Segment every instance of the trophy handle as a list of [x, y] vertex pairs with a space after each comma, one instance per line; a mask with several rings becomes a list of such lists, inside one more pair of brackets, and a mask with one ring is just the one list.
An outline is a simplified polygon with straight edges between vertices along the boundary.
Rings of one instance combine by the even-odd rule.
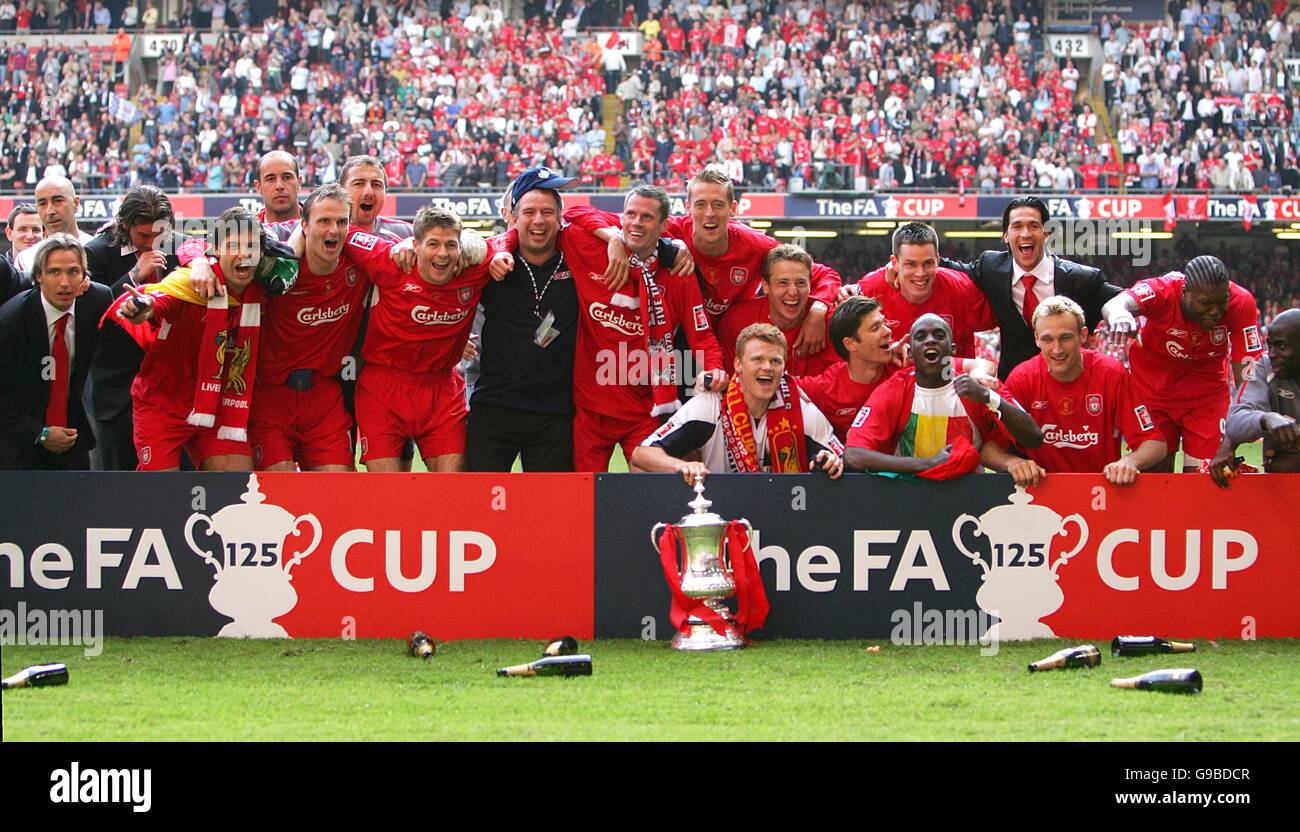
[[1082, 517], [1076, 513], [1065, 517], [1062, 521], [1061, 528], [1058, 534], [1064, 536], [1066, 525], [1073, 521], [1080, 528], [1080, 539], [1074, 548], [1067, 553], [1061, 554], [1051, 566], [1051, 574], [1058, 579], [1057, 570], [1069, 559], [1078, 553], [1086, 545], [1088, 538], [1088, 528]]
[[660, 522], [654, 525], [651, 531], [650, 536], [652, 548], [658, 553], [659, 548], [659, 538], [662, 530], [668, 526], [668, 524]]
[[321, 540], [322, 534], [320, 523], [314, 515], [309, 513], [294, 519], [293, 535], [297, 538], [301, 533], [298, 525], [304, 522], [309, 524], [315, 533], [311, 543], [301, 552], [295, 555], [284, 567], [284, 571], [291, 581], [290, 572], [293, 566], [299, 563], [316, 549]]
[[184, 528], [184, 538], [194, 553], [202, 557], [204, 561], [214, 567], [216, 576], [221, 574], [222, 568], [221, 562], [207, 551], [198, 546], [193, 537], [194, 528], [200, 520], [207, 525], [210, 535], [214, 534], [210, 518], [200, 513], [195, 513], [189, 517]]
[[[735, 522], [743, 526], [745, 530], [745, 537], [744, 548], [749, 548], [752, 543], [753, 537], [753, 528], [750, 522], [744, 518], [738, 518]], [[725, 568], [728, 570], [733, 570], [734, 556], [730, 546], [727, 545], [722, 547], [725, 552]]]
[[966, 548], [961, 536], [961, 532], [967, 523], [973, 524], [976, 537], [982, 535], [979, 520], [971, 515], [963, 513], [957, 520], [952, 529], [952, 539], [957, 549], [963, 554], [980, 566], [982, 579], [987, 575], [989, 568], [979, 555]]

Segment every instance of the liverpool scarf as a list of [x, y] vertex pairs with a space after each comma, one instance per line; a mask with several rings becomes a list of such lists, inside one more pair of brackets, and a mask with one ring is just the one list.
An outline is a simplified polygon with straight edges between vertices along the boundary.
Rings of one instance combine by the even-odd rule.
[[[206, 308], [204, 332], [197, 360], [198, 371], [192, 408], [187, 420], [189, 424], [201, 427], [218, 427], [218, 438], [242, 442], [247, 441], [247, 430], [265, 290], [256, 280], [244, 290], [242, 299], [231, 297], [228, 292], [206, 299], [193, 292], [189, 284], [190, 269], [180, 267], [158, 283], [142, 287], [146, 294], [165, 295]], [[108, 309], [103, 320], [112, 320], [123, 327], [145, 351], [163, 335], [164, 330], [145, 324], [132, 324], [117, 316], [117, 310], [131, 295], [127, 293], [119, 297]], [[230, 307], [238, 307], [240, 311], [237, 328], [232, 332], [230, 326]], [[218, 265], [214, 263], [212, 268], [224, 287], [225, 280]]]
[[[794, 379], [783, 375], [780, 384], [781, 405], [768, 408], [766, 416], [767, 449], [774, 473], [800, 473], [805, 471], [806, 449], [800, 391]], [[728, 460], [733, 471], [740, 473], [757, 473], [763, 470], [757, 450], [752, 421], [737, 377], [733, 377], [724, 392], [720, 417]]]
[[673, 352], [673, 327], [670, 323], [662, 292], [654, 277], [658, 262], [657, 255], [644, 260], [633, 254], [629, 266], [640, 273], [639, 300], [617, 292], [611, 299], [612, 305], [639, 309], [643, 325], [644, 347], [649, 362], [652, 403], [651, 416], [669, 415], [679, 409], [681, 404], [677, 396], [677, 378], [675, 358]]

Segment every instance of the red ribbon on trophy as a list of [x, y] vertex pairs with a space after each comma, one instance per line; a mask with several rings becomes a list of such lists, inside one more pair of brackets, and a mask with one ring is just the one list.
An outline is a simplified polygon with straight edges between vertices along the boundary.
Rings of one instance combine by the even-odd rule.
[[[729, 521], [723, 538], [730, 556], [737, 601], [735, 629], [742, 637], [763, 626], [770, 609], [754, 552], [749, 529], [740, 521]], [[689, 629], [687, 622], [693, 616], [710, 625], [717, 634], [725, 635], [729, 622], [706, 604], [704, 599], [688, 597], [682, 590], [682, 577], [678, 570], [678, 553], [683, 544], [682, 533], [676, 525], [666, 524], [657, 541], [663, 570], [672, 595], [670, 620], [676, 632], [685, 634]]]

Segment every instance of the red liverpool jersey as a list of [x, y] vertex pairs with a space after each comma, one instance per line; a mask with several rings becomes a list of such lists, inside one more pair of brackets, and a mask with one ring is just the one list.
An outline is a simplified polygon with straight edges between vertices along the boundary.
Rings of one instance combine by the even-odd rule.
[[471, 329], [480, 294], [489, 279], [488, 268], [491, 252], [482, 264], [467, 269], [443, 285], [433, 285], [422, 279], [416, 269], [403, 273], [393, 263], [389, 255], [394, 243], [354, 227], [349, 232], [346, 244], [347, 254], [379, 291], [379, 301], [372, 311], [363, 350], [364, 361], [416, 375], [426, 376], [444, 373], [460, 362]]
[[1052, 378], [1042, 354], [1021, 364], [1012, 371], [1005, 384], [1016, 400], [1044, 430], [1044, 442], [1040, 447], [1028, 451], [1029, 457], [1050, 472], [1098, 473], [1121, 456], [1121, 436], [1133, 449], [1147, 440], [1164, 440], [1146, 407], [1136, 394], [1130, 375], [1117, 360], [1090, 350], [1083, 350], [1083, 373], [1072, 382], [1063, 383]]
[[[151, 294], [155, 310], [147, 324], [158, 332], [146, 353], [130, 389], [133, 400], [184, 420], [192, 410], [195, 398], [200, 352], [206, 326], [207, 307], [161, 293]], [[243, 304], [229, 307], [227, 318], [228, 331], [233, 332], [239, 328]]]
[[920, 305], [908, 302], [900, 290], [889, 286], [885, 278], [886, 269], [881, 267], [863, 276], [857, 283], [862, 294], [880, 301], [885, 318], [895, 341], [907, 337], [913, 323], [925, 313], [939, 314], [952, 328], [953, 356], [975, 358], [975, 333], [996, 328], [997, 322], [983, 293], [961, 272], [943, 267], [938, 267], [931, 297]]
[[1251, 293], [1234, 283], [1229, 283], [1229, 302], [1221, 322], [1210, 331], [1184, 318], [1181, 303], [1184, 281], [1182, 273], [1172, 272], [1164, 276], [1140, 281], [1125, 292], [1138, 303], [1141, 315], [1145, 316], [1138, 342], [1132, 346], [1129, 356], [1133, 377], [1144, 400], [1151, 405], [1195, 406], [1222, 397], [1229, 382], [1227, 364], [1230, 357], [1236, 363], [1263, 353], [1263, 339], [1259, 331], [1257, 305]]
[[[771, 323], [768, 297], [743, 299], [736, 303], [722, 319], [717, 328], [720, 345], [724, 345], [724, 352], [728, 355], [734, 355], [735, 347], [740, 332], [752, 323]], [[782, 331], [786, 338], [789, 349], [785, 364], [785, 372], [798, 376], [812, 376], [820, 373], [841, 360], [833, 348], [827, 335], [822, 349], [814, 355], [798, 356], [794, 354], [793, 345], [800, 335], [801, 325]]]
[[361, 319], [360, 313], [369, 285], [363, 273], [351, 260], [345, 250], [334, 270], [326, 275], [316, 275], [309, 270], [307, 257], [300, 262], [299, 277], [293, 288], [266, 305], [256, 377], [260, 383], [282, 384], [292, 370], [309, 369], [327, 377], [337, 374], [355, 342]]
[[[672, 217], [667, 225], [669, 235], [686, 243], [702, 277], [706, 309], [715, 320], [726, 312], [734, 302], [753, 297], [761, 291], [763, 264], [767, 254], [779, 241], [740, 222], [728, 222], [728, 250], [723, 256], [711, 257], [701, 254], [693, 242], [693, 220], [690, 216]], [[829, 307], [834, 306], [842, 281], [837, 271], [820, 264], [814, 264], [811, 279], [810, 301], [819, 299]]]
[[847, 362], [841, 361], [817, 375], [798, 378], [799, 387], [829, 420], [837, 437], [847, 437], [852, 422], [874, 390], [898, 370], [894, 364], [883, 365], [883, 371], [873, 383], [861, 384], [850, 378]]
[[[927, 458], [961, 438], [967, 439], [977, 450], [989, 438], [1003, 439], [1009, 444], [1010, 440], [997, 415], [985, 405], [967, 401], [958, 396], [952, 381], [940, 388], [922, 388], [917, 385], [915, 371], [909, 370], [893, 375], [876, 389], [853, 421], [845, 444], [903, 457]], [[1010, 394], [1001, 385], [998, 391], [1003, 397]]]
[[[644, 286], [635, 268], [629, 283], [614, 293], [604, 286], [604, 272], [608, 265], [607, 244], [581, 228], [570, 225], [560, 231], [558, 243], [573, 277], [580, 305], [574, 373], [574, 405], [601, 414], [627, 419], [641, 419], [651, 412], [653, 400], [646, 344], [646, 331], [642, 321], [639, 299]], [[713, 334], [695, 278], [674, 277], [661, 267], [654, 273], [670, 328], [681, 325], [694, 352], [704, 352], [704, 370], [727, 368]]]

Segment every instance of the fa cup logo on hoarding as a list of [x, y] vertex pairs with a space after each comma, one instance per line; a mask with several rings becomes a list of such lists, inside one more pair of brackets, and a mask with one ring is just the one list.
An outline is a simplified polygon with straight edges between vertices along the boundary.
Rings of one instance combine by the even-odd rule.
[[[256, 474], [250, 474], [247, 489], [239, 503], [227, 506], [209, 517], [196, 512], [187, 519], [184, 531], [185, 539], [192, 550], [215, 568], [215, 583], [208, 597], [214, 611], [233, 619], [217, 633], [221, 637], [284, 638], [290, 635], [274, 619], [291, 611], [297, 603], [297, 593], [291, 585], [291, 568], [312, 553], [321, 541], [321, 525], [312, 513], [295, 517], [283, 508], [265, 503], [265, 497], [260, 491]], [[299, 524], [310, 525], [314, 535], [309, 545], [282, 566], [283, 543], [289, 533], [300, 536]], [[221, 541], [220, 558], [215, 557], [196, 543], [193, 530], [201, 521], [209, 527], [209, 533]]]
[[[967, 514], [960, 515], [953, 527], [951, 536], [958, 549], [982, 568], [982, 585], [975, 598], [980, 608], [1001, 620], [987, 631], [989, 639], [1014, 640], [1055, 637], [1054, 631], [1039, 620], [1059, 609], [1064, 600], [1056, 570], [1082, 549], [1088, 540], [1088, 527], [1081, 515], [1073, 514], [1064, 518], [1046, 506], [1030, 505], [1034, 497], [1018, 486], [1008, 499], [1009, 504], [994, 507], [977, 518]], [[1064, 535], [1071, 520], [1079, 527], [1079, 539], [1075, 547], [1049, 564], [1051, 541], [1056, 535]], [[976, 536], [986, 536], [990, 543], [990, 562], [969, 550], [962, 539], [963, 526], [974, 523]]]

